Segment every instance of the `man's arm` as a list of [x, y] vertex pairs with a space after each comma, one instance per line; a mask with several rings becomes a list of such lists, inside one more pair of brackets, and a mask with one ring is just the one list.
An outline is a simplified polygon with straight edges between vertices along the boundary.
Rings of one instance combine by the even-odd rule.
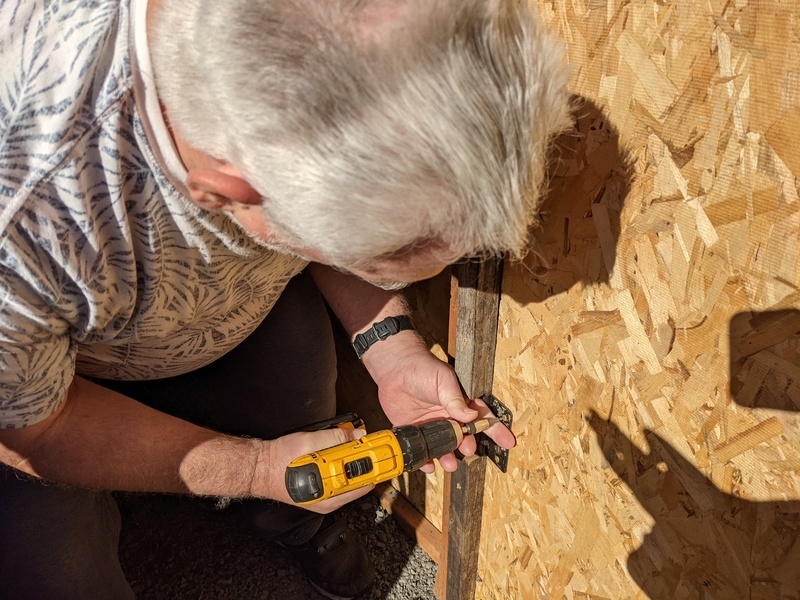
[[[382, 409], [394, 425], [424, 422], [439, 418], [450, 418], [465, 423], [492, 412], [481, 400], [470, 400], [465, 398], [453, 369], [430, 352], [422, 339], [415, 331], [405, 330], [372, 345], [362, 357], [362, 361], [377, 384]], [[385, 317], [407, 314], [407, 306], [399, 295], [382, 290], [356, 278], [315, 263], [309, 267], [318, 286], [351, 338]], [[510, 430], [497, 423], [486, 433], [503, 447], [510, 448], [516, 443]], [[474, 454], [476, 447], [474, 437], [469, 435], [458, 449], [465, 455]], [[457, 464], [455, 457], [451, 454], [438, 459], [446, 471], [456, 470]], [[430, 471], [434, 467], [427, 465], [422, 470]]]
[[27, 428], [0, 430], [3, 462], [32, 475], [66, 484], [99, 489], [192, 493], [196, 494], [242, 496], [252, 492], [255, 470], [262, 444], [259, 440], [231, 437], [202, 428], [150, 408], [125, 396], [81, 378], [75, 378], [59, 411], [43, 421]]
[[[343, 273], [325, 265], [311, 263], [308, 267], [316, 284], [348, 334], [352, 343], [356, 335], [369, 329], [373, 324], [391, 316], [409, 315], [409, 309], [405, 300], [400, 293], [383, 290], [355, 276]], [[375, 381], [379, 384], [388, 367], [393, 366], [394, 361], [385, 360], [389, 357], [410, 356], [421, 352], [431, 354], [418, 332], [411, 330], [403, 330], [378, 343], [373, 344], [362, 357], [363, 363]], [[457, 387], [459, 400], [463, 399]]]
[[[352, 339], [358, 334], [370, 328], [372, 324], [389, 316], [408, 315], [408, 307], [401, 294], [384, 290], [370, 284], [354, 276], [340, 272], [328, 266], [312, 262], [308, 268], [317, 286]], [[418, 338], [410, 331], [397, 334], [398, 336], [406, 333], [405, 339]]]
[[[284, 468], [292, 459], [317, 449], [346, 441], [349, 433], [338, 429], [321, 432], [295, 434], [270, 441], [230, 436], [206, 429], [155, 410], [118, 393], [81, 378], [75, 378], [58, 412], [41, 422], [23, 429], [0, 429], [0, 461], [34, 476], [70, 485], [95, 489], [194, 494], [198, 495], [271, 498], [291, 503], [284, 482]], [[361, 495], [360, 491], [353, 496], [349, 494], [312, 506], [313, 511], [328, 512]]]

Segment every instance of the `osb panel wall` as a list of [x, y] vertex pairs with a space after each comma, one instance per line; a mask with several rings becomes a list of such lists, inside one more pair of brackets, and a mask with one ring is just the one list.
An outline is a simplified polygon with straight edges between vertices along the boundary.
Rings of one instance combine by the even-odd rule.
[[794, 0], [562, 0], [531, 3], [568, 45], [574, 93], [583, 98], [576, 133], [560, 140], [561, 160], [553, 166], [552, 191], [542, 211], [543, 226], [537, 235], [537, 259], [506, 265], [493, 392], [513, 409], [519, 446], [512, 451], [508, 476], [489, 466], [477, 594], [478, 598], [800, 598], [800, 255], [798, 183], [800, 172], [800, 5]]

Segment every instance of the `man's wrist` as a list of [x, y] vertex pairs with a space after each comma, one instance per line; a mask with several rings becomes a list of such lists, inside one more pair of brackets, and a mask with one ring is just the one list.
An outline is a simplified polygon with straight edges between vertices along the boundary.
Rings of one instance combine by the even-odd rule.
[[270, 464], [271, 444], [269, 441], [254, 439], [253, 444], [255, 447], [255, 459], [253, 463], [252, 471], [247, 498], [262, 498], [266, 497], [268, 493], [264, 488], [266, 466]]
[[272, 440], [254, 440], [259, 446], [252, 474], [249, 498], [254, 498], [275, 500], [286, 503], [292, 503], [285, 486], [284, 472], [285, 466], [290, 461], [282, 454], [280, 441], [282, 437]]
[[363, 358], [364, 353], [376, 343], [382, 341], [391, 336], [405, 330], [413, 330], [414, 327], [409, 316], [405, 315], [400, 315], [396, 316], [391, 316], [375, 323], [367, 330], [355, 336], [353, 343], [354, 350], [359, 359]]

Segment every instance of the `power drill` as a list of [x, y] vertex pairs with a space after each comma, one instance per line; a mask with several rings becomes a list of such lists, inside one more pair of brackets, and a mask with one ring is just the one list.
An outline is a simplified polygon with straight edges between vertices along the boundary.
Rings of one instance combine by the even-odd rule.
[[359, 439], [301, 456], [290, 463], [286, 470], [285, 481], [290, 496], [296, 503], [311, 504], [371, 484], [376, 484], [415, 470], [434, 458], [438, 458], [456, 449], [465, 436], [482, 432], [501, 420], [494, 418], [485, 418], [462, 426], [455, 421], [445, 419], [433, 421], [420, 425], [406, 425], [365, 435]]

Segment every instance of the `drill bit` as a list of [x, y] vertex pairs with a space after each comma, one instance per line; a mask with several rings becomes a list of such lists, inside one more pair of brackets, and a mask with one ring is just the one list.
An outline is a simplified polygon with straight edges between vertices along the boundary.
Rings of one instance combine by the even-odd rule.
[[478, 420], [464, 425], [462, 427], [462, 432], [466, 435], [471, 435], [485, 431], [494, 424], [500, 422], [499, 418], [493, 417]]

